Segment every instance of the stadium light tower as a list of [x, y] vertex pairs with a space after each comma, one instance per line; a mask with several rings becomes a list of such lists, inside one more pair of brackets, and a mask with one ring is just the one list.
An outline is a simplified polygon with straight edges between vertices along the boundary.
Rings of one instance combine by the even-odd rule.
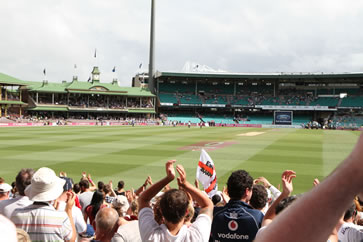
[[154, 76], [153, 78], [154, 72], [154, 42], [155, 36], [154, 38], [155, 26], [154, 27], [155, 19], [155, 0], [151, 0], [151, 13], [150, 32], [150, 36], [149, 63], [149, 69], [148, 86], [150, 90], [153, 94], [155, 94], [154, 83]]

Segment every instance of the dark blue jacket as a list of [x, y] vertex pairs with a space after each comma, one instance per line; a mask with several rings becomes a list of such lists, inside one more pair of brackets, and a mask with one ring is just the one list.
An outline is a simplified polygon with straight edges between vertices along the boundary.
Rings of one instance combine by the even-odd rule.
[[261, 227], [262, 220], [264, 215], [258, 210], [253, 209], [252, 207], [244, 202], [237, 200], [232, 200], [223, 207], [214, 207], [214, 215], [212, 224], [211, 235], [211, 241], [253, 241], [259, 228]]

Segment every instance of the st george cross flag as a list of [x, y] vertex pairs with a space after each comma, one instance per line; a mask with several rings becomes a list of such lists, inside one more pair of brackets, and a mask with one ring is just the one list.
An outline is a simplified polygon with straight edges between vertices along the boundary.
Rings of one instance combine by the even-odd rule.
[[212, 197], [218, 190], [217, 178], [214, 163], [210, 156], [208, 154], [203, 148], [201, 151], [200, 158], [198, 164], [196, 176], [198, 180], [202, 183], [204, 190], [208, 195], [210, 197]]

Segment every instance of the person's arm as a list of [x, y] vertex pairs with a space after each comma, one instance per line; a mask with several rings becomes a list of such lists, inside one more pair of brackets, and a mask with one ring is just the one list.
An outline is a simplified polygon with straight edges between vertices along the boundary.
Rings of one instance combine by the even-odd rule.
[[143, 184], [143, 185], [138, 188], [135, 192], [135, 194], [138, 196], [139, 195], [144, 191], [145, 191], [148, 184], [151, 185], [153, 184], [150, 176], [148, 176], [144, 183]]
[[271, 191], [273, 200], [274, 200], [280, 196], [281, 194], [281, 192], [274, 186], [264, 177], [260, 177], [254, 180], [254, 184], [257, 184], [262, 183], [266, 189], [269, 189]]
[[74, 205], [76, 195], [72, 192], [67, 192], [67, 197], [68, 195], [65, 211], [67, 214], [70, 221], [70, 222], [72, 229], [72, 236], [70, 240], [67, 241], [69, 242], [75, 242], [77, 237], [77, 234], [73, 218], [72, 213], [72, 208]]
[[175, 172], [173, 164], [175, 163], [175, 160], [168, 160], [166, 164], [166, 177], [163, 178], [149, 187], [148, 189], [141, 193], [141, 194], [138, 199], [139, 212], [141, 209], [146, 207], [150, 207], [150, 201], [157, 193], [163, 189], [163, 187], [175, 179]]
[[113, 188], [113, 184], [111, 179], [109, 182], [109, 184], [111, 188], [111, 196], [113, 197], [117, 197], [117, 196]]
[[192, 197], [199, 205], [201, 207], [200, 214], [204, 214], [208, 215], [212, 220], [213, 216], [213, 208], [214, 206], [211, 200], [198, 189], [187, 181], [186, 178], [186, 173], [182, 165], [178, 165], [177, 164], [176, 169], [179, 174], [179, 176], [177, 179], [179, 187], [183, 189], [191, 195]]
[[290, 170], [287, 170], [282, 173], [282, 177], [283, 191], [280, 195], [271, 205], [267, 211], [264, 217], [262, 224], [262, 226], [265, 226], [272, 222], [272, 221], [276, 215], [275, 210], [276, 210], [276, 206], [280, 203], [280, 201], [289, 196], [293, 190], [293, 186], [292, 179], [296, 177], [296, 173], [295, 172]]
[[263, 233], [256, 237], [256, 242], [266, 241], [277, 242], [289, 241], [293, 240], [297, 242], [302, 241], [326, 241], [329, 236], [336, 225], [340, 217], [349, 206], [356, 195], [362, 191], [362, 185], [363, 171], [362, 167], [363, 161], [363, 136], [362, 133], [355, 147], [349, 156], [323, 181], [317, 186], [310, 191], [306, 193], [289, 207], [285, 210], [267, 227]]
[[229, 198], [227, 187], [224, 186], [221, 194], [223, 201], [224, 205], [226, 205], [230, 200], [230, 196]]
[[97, 189], [97, 187], [91, 178], [91, 176], [92, 175], [88, 174], [87, 179], [91, 185], [89, 189], [92, 191], [98, 190]]

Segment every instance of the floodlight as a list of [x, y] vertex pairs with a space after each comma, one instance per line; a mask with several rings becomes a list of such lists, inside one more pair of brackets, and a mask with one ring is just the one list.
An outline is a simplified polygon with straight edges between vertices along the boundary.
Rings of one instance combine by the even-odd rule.
[[347, 97], [347, 93], [340, 93], [339, 97], [340, 95], [340, 98], [344, 98]]

